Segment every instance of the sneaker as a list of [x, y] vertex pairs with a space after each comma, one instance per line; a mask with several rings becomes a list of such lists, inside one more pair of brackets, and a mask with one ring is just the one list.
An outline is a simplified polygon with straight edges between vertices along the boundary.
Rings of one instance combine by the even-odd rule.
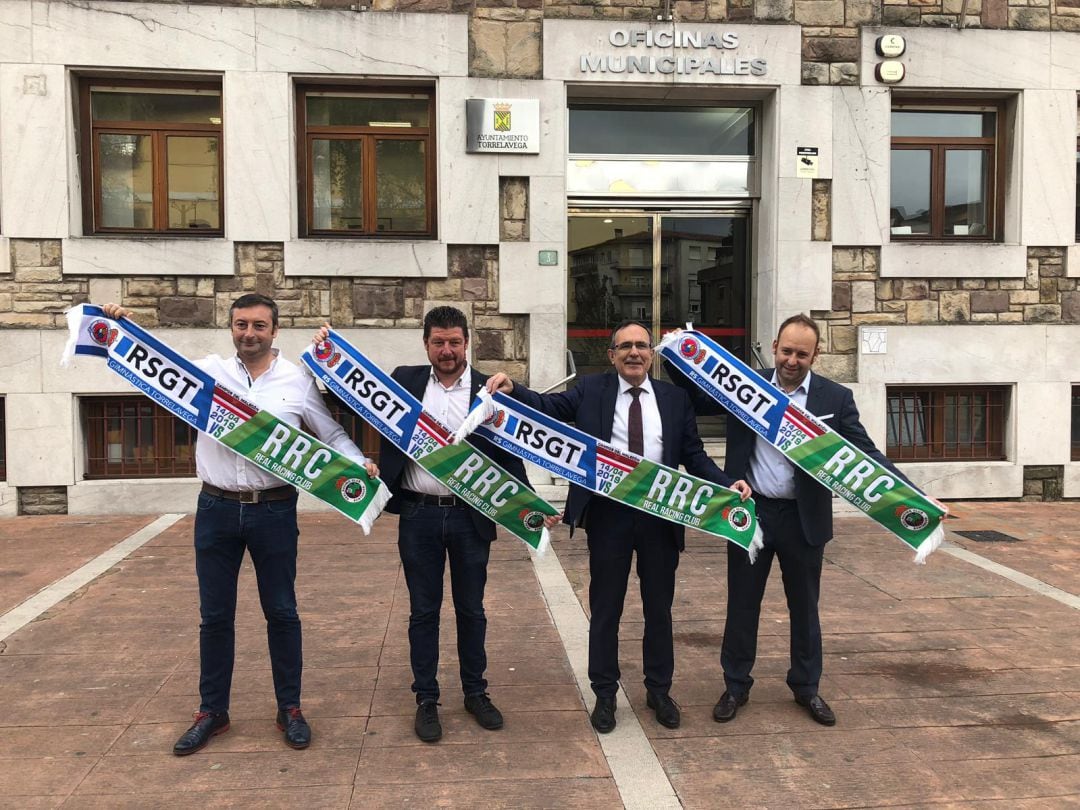
[[417, 708], [414, 727], [417, 737], [424, 742], [436, 742], [442, 737], [442, 728], [438, 714], [437, 701], [429, 699], [421, 702]]
[[228, 731], [230, 727], [230, 722], [228, 712], [209, 712], [197, 711], [194, 716], [194, 723], [174, 744], [173, 753], [178, 756], [184, 756], [192, 754], [204, 748], [212, 737]]
[[311, 739], [311, 730], [299, 707], [293, 707], [278, 711], [276, 718], [276, 725], [279, 730], [284, 732], [284, 737], [286, 744], [295, 749], [304, 749], [309, 746]]
[[466, 696], [464, 700], [465, 709], [474, 716], [481, 727], [488, 730], [496, 730], [502, 728], [504, 721], [502, 714], [494, 705], [486, 693], [476, 695]]

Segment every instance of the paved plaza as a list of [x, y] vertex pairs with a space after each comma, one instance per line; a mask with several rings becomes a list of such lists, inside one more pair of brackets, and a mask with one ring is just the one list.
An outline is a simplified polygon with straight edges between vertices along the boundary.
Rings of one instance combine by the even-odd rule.
[[[407, 640], [408, 597], [396, 550], [396, 517], [385, 515], [368, 538], [335, 514], [302, 513], [298, 587], [305, 646], [304, 708], [315, 737], [307, 751], [288, 750], [274, 726], [274, 704], [263, 624], [250, 564], [242, 571], [231, 729], [193, 757], [175, 758], [170, 749], [198, 706], [198, 613], [190, 516], [24, 517], [0, 520], [0, 806], [16, 808], [235, 807], [548, 807], [552, 808], [879, 807], [1047, 808], [1080, 807], [1080, 503], [953, 503], [947, 545], [918, 567], [906, 547], [857, 515], [838, 518], [836, 539], [828, 545], [821, 593], [826, 666], [821, 692], [839, 716], [836, 728], [821, 728], [793, 702], [786, 686], [788, 623], [778, 571], [774, 570], [764, 605], [756, 686], [733, 723], [716, 724], [710, 710], [723, 689], [719, 663], [725, 600], [725, 552], [718, 539], [691, 532], [679, 569], [675, 608], [676, 672], [672, 693], [684, 711], [681, 729], [663, 729], [646, 707], [640, 665], [641, 605], [632, 580], [621, 632], [624, 689], [615, 733], [601, 737], [591, 729], [585, 660], [587, 557], [583, 535], [556, 530], [552, 553], [536, 561], [519, 541], [502, 534], [493, 548], [487, 597], [490, 694], [507, 718], [502, 731], [484, 732], [463, 709], [457, 674], [452, 607], [444, 610], [441, 678], [444, 739], [431, 746], [415, 738]], [[1002, 531], [1016, 541], [978, 542], [955, 535], [955, 531]]]

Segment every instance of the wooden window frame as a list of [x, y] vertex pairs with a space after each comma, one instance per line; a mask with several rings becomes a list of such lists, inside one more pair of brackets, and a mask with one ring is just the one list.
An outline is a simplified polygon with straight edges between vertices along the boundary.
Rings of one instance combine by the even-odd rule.
[[6, 481], [6, 461], [7, 457], [6, 440], [6, 397], [0, 396], [0, 481]]
[[[222, 124], [169, 123], [106, 121], [97, 124], [92, 120], [91, 92], [96, 86], [129, 89], [134, 92], [157, 89], [182, 90], [210, 90], [218, 92], [223, 108], [224, 97], [222, 81], [165, 80], [129, 79], [85, 76], [79, 79], [79, 103], [84, 230], [85, 235], [116, 235], [129, 234], [191, 238], [222, 237], [225, 229], [224, 137]], [[99, 136], [104, 134], [143, 135], [152, 138], [153, 172], [153, 228], [122, 228], [101, 226], [102, 212]], [[167, 138], [171, 136], [215, 136], [218, 140], [218, 180], [219, 228], [168, 228]]]
[[1075, 239], [1077, 243], [1080, 243], [1080, 136], [1077, 136], [1076, 149], [1077, 156], [1076, 160], [1077, 168], [1076, 191], [1076, 228]]
[[[346, 431], [355, 444], [360, 447], [366, 457], [378, 464], [380, 458], [381, 434], [348, 406], [331, 392], [323, 392], [323, 399], [332, 416]], [[355, 426], [360, 426], [360, 435], [356, 433]]]
[[[376, 239], [415, 240], [433, 240], [437, 238], [437, 214], [436, 91], [432, 85], [308, 84], [295, 85], [295, 105], [297, 120], [297, 174], [299, 209], [299, 232], [302, 237], [369, 240]], [[398, 231], [378, 230], [376, 195], [376, 144], [377, 140], [401, 140], [422, 142], [425, 146], [425, 227], [423, 231]], [[362, 204], [363, 227], [357, 230], [317, 229], [311, 226], [314, 218], [313, 149], [314, 140], [334, 140], [357, 141], [361, 142]], [[406, 93], [427, 95], [429, 125], [425, 128], [411, 128], [307, 125], [307, 94], [320, 92], [384, 94], [391, 96]]]
[[[198, 431], [148, 398], [138, 395], [80, 396], [80, 414], [85, 450], [84, 477], [88, 480], [115, 479], [196, 477], [195, 446]], [[108, 457], [108, 428], [106, 422], [111, 416], [108, 407], [132, 403], [152, 405], [152, 420], [154, 457], [152, 461], [131, 461], [121, 458], [120, 462], [109, 462]], [[192, 440], [190, 459], [186, 462], [176, 462], [174, 432], [177, 422], [188, 429]], [[137, 431], [144, 416], [137, 416], [133, 419], [121, 417], [121, 433], [133, 429]], [[101, 413], [95, 413], [95, 409], [101, 407]], [[128, 443], [122, 438], [121, 447]], [[136, 447], [140, 438], [136, 435]]]
[[[894, 444], [887, 428], [886, 456], [898, 462], [938, 461], [955, 462], [974, 461], [1006, 461], [1005, 436], [1010, 387], [995, 385], [959, 386], [925, 385], [891, 385], [886, 388], [886, 419], [888, 427], [895, 415], [902, 419], [909, 413], [904, 404], [906, 398], [919, 398], [919, 413], [912, 418], [921, 420], [921, 428], [926, 433], [921, 442]], [[950, 395], [981, 393], [987, 395], [987, 402], [983, 409], [987, 437], [981, 442], [946, 442], [945, 429], [945, 399]], [[967, 419], [970, 433], [972, 433], [972, 418], [969, 407]], [[894, 398], [901, 400], [899, 410], [893, 409]], [[958, 419], [962, 411], [956, 406], [954, 413]]]
[[[952, 99], [912, 99], [908, 100], [894, 100], [890, 113], [899, 112], [993, 112], [995, 116], [995, 136], [981, 138], [926, 136], [892, 136], [890, 151], [931, 151], [930, 182], [930, 232], [925, 234], [890, 234], [890, 240], [897, 242], [1001, 242], [1005, 199], [1004, 188], [1006, 148], [1006, 103], [1002, 100]], [[986, 154], [987, 176], [986, 234], [977, 235], [944, 234], [946, 155], [947, 151], [982, 151]]]

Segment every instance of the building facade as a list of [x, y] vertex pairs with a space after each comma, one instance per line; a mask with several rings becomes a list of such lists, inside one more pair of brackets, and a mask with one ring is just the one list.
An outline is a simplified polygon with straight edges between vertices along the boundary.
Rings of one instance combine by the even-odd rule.
[[629, 316], [662, 330], [691, 321], [746, 357], [768, 352], [777, 325], [793, 312], [808, 312], [823, 325], [820, 371], [852, 386], [872, 437], [934, 495], [945, 498], [1080, 498], [1080, 378], [1069, 348], [1080, 344], [1080, 207], [1077, 198], [1080, 0], [408, 0], [237, 0], [219, 3], [0, 0], [0, 420], [0, 513], [185, 510], [194, 489], [191, 434], [98, 363], [59, 370], [67, 307], [82, 301], [122, 303], [179, 350], [192, 356], [229, 351], [228, 306], [243, 291], [271, 294], [282, 307], [281, 347], [294, 358], [317, 325], [329, 320], [385, 367], [424, 359], [418, 329], [427, 308], [453, 302], [470, 314], [473, 360], [482, 371], [505, 370], [541, 389], [567, 376], [568, 352], [580, 373], [603, 365], [610, 326]]

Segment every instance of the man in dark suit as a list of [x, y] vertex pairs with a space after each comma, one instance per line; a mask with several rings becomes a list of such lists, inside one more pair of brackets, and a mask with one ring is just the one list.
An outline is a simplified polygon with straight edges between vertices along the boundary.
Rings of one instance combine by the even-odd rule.
[[[383, 477], [393, 495], [385, 510], [400, 515], [398, 545], [410, 597], [409, 644], [417, 706], [415, 733], [425, 743], [441, 739], [442, 731], [437, 708], [440, 692], [437, 676], [439, 649], [439, 627], [445, 563], [449, 557], [452, 592], [456, 615], [458, 655], [465, 707], [485, 730], [501, 729], [504, 719], [487, 695], [484, 599], [490, 544], [496, 535], [496, 524], [459, 499], [388, 440], [382, 440], [380, 462]], [[455, 307], [443, 306], [430, 310], [424, 320], [423, 338], [430, 365], [397, 367], [391, 376], [423, 403], [425, 409], [453, 431], [463, 422], [473, 397], [488, 378], [470, 367], [466, 359], [469, 337], [466, 315]], [[522, 461], [480, 437], [473, 437], [470, 442], [522, 482], [528, 482]]]
[[[681, 714], [670, 694], [674, 665], [671, 610], [679, 555], [684, 546], [684, 528], [572, 484], [563, 521], [572, 527], [583, 526], [587, 533], [590, 567], [589, 677], [597, 699], [590, 721], [601, 734], [615, 729], [616, 694], [619, 680], [618, 635], [632, 557], [636, 551], [644, 616], [643, 667], [648, 704], [664, 727], [678, 728]], [[541, 395], [511, 381], [505, 374], [494, 374], [488, 383], [488, 391], [499, 390], [557, 419], [575, 423], [579, 429], [621, 448], [674, 468], [682, 465], [692, 474], [738, 490], [745, 500], [751, 493], [745, 481], [733, 481], [705, 454], [689, 397], [678, 388], [647, 376], [654, 358], [649, 330], [640, 322], [627, 321], [614, 328], [608, 353], [615, 372], [587, 376], [565, 393]]]
[[[725, 470], [731, 476], [747, 478], [753, 488], [765, 545], [752, 566], [745, 555], [728, 551], [728, 590], [727, 613], [721, 656], [726, 688], [712, 712], [717, 723], [733, 720], [739, 707], [746, 703], [754, 681], [751, 675], [756, 653], [760, 608], [774, 555], [779, 559], [790, 619], [790, 667], [786, 681], [799, 705], [805, 707], [814, 720], [829, 727], [836, 723], [835, 714], [817, 691], [822, 671], [822, 644], [818, 605], [824, 546], [833, 536], [832, 493], [793, 464], [777, 449], [734, 417], [729, 417]], [[908, 481], [875, 446], [862, 425], [851, 390], [809, 370], [819, 354], [819, 328], [812, 318], [799, 314], [784, 321], [772, 346], [776, 369], [762, 377], [784, 391], [795, 402], [827, 423], [833, 430], [902, 479]], [[673, 380], [689, 392], [700, 414], [724, 413], [724, 409], [668, 363]]]

